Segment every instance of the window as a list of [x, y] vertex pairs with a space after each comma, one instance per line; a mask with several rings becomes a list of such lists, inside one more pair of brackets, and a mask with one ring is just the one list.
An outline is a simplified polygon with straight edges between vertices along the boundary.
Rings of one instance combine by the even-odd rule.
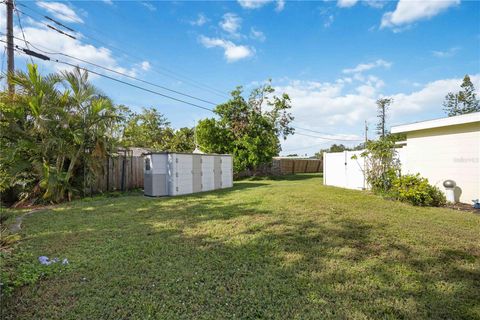
[[145, 169], [146, 171], [150, 171], [151, 169], [151, 167], [150, 158], [145, 158]]

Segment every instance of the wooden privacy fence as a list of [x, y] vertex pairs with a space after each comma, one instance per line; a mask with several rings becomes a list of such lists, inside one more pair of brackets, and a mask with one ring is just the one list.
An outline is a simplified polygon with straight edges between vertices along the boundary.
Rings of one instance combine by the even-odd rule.
[[260, 165], [254, 169], [246, 170], [235, 174], [235, 177], [238, 178], [252, 176], [256, 176], [281, 175], [303, 173], [312, 173], [323, 172], [323, 163], [321, 159], [311, 159], [274, 157], [271, 163], [265, 164]]
[[96, 179], [95, 184], [92, 188], [93, 193], [94, 192], [125, 191], [144, 187], [144, 158], [140, 156], [118, 155], [109, 157], [104, 163], [103, 174]]
[[282, 158], [278, 157], [273, 159], [272, 166], [272, 173], [280, 175], [286, 174], [307, 173], [315, 173], [323, 171], [322, 160], [320, 159], [309, 159], [287, 158]]

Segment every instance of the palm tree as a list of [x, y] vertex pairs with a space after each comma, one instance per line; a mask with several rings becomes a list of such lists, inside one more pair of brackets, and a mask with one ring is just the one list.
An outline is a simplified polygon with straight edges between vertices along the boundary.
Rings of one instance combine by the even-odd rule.
[[76, 68], [72, 70], [45, 76], [39, 75], [36, 65], [29, 65], [27, 73], [18, 71], [10, 79], [17, 87], [17, 94], [12, 97], [6, 94], [1, 95], [1, 132], [0, 139], [2, 149], [7, 151], [0, 158], [2, 166], [0, 173], [0, 188], [4, 189], [15, 185], [21, 189], [21, 200], [35, 200], [40, 197], [47, 201], [58, 202], [70, 198], [82, 188], [84, 194], [86, 186], [90, 186], [101, 172], [106, 155], [114, 148], [116, 141], [111, 129], [119, 119], [114, 104], [88, 81], [88, 73]]

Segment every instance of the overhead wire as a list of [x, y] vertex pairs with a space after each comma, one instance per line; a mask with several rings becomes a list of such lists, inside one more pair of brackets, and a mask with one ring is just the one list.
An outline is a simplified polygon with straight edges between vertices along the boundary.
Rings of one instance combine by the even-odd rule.
[[[16, 46], [16, 51], [25, 54], [29, 55], [36, 54], [33, 57], [44, 60], [58, 63], [66, 65], [83, 70], [88, 72], [111, 80], [120, 83], [154, 94], [161, 96], [165, 98], [192, 106], [198, 108], [212, 112], [215, 110], [197, 104], [174, 97], [143, 87], [121, 80], [95, 71], [87, 68], [64, 61], [56, 59], [33, 52], [27, 49]], [[6, 41], [0, 40], [2, 42]]]
[[[44, 60], [50, 61], [78, 68], [91, 73], [111, 80], [126, 85], [154, 94], [182, 103], [198, 108], [212, 112], [214, 112], [213, 109], [202, 106], [174, 97], [143, 87], [109, 76], [84, 67], [60, 60], [48, 57], [49, 56], [42, 55], [27, 49], [21, 48], [18, 46], [16, 46], [17, 50], [22, 53], [31, 56]], [[357, 139], [349, 139], [337, 138], [321, 136], [313, 135], [295, 132], [295, 134], [303, 136], [331, 141], [340, 141], [357, 142], [363, 140]], [[303, 130], [298, 127], [292, 125], [292, 128]], [[6, 43], [6, 41], [0, 40], [2, 42]]]
[[[171, 77], [172, 78], [186, 83], [197, 88], [220, 96], [229, 98], [230, 96], [223, 92], [215, 88], [195, 80], [183, 75], [181, 75], [164, 67], [159, 66], [155, 64], [151, 70], [163, 76]], [[84, 32], [81, 32], [84, 36], [99, 43], [101, 43], [110, 48], [121, 52], [125, 54], [131, 58], [133, 57], [140, 60], [146, 60], [121, 48], [112, 45], [108, 43], [90, 35]], [[33, 8], [22, 3], [17, 3], [21, 6], [30, 10], [39, 16], [50, 20], [57, 21], [41, 13], [37, 10]], [[73, 29], [64, 25], [65, 24], [59, 23], [68, 29], [73, 32], [78, 32]], [[50, 8], [50, 10], [59, 14], [63, 14], [62, 13], [54, 9], [55, 8]], [[165, 72], [160, 72], [154, 68], [162, 69]], [[25, 14], [33, 18], [32, 16], [21, 11], [19, 11], [23, 14]], [[53, 28], [47, 24], [44, 24], [51, 28]], [[85, 27], [88, 28], [93, 28], [91, 27]], [[129, 59], [132, 61], [134, 59]]]
[[[28, 43], [27, 45], [24, 31], [21, 21], [19, 13], [16, 7], [16, 1], [14, 1], [14, 10], [16, 14], [19, 25], [22, 35], [23, 38], [26, 44], [26, 45], [28, 49]], [[30, 56], [30, 60], [32, 63], [33, 65], [33, 60]]]
[[[362, 141], [364, 140], [358, 139], [350, 139], [334, 138], [330, 137], [318, 136], [301, 133], [296, 132], [295, 134], [296, 134], [309, 137], [321, 139], [333, 141], [346, 141], [355, 142]], [[296, 127], [292, 126], [292, 128], [299, 129]]]
[[[69, 58], [75, 60], [88, 64], [122, 76], [153, 86], [157, 87], [170, 92], [190, 98], [196, 100], [209, 104], [213, 105], [215, 106], [219, 104], [208, 100], [202, 99], [186, 93], [176, 90], [145, 80], [139, 78], [104, 66], [67, 54], [60, 52], [53, 52], [42, 49], [38, 47], [37, 48], [38, 44], [34, 44], [30, 41], [16, 37], [13, 38], [17, 39], [26, 43], [28, 49], [28, 45], [46, 54], [61, 55]], [[1, 31], [0, 34], [5, 35]]]
[[[34, 19], [32, 16], [15, 8], [17, 16], [22, 32], [23, 39], [28, 50], [28, 45], [30, 45], [38, 50], [48, 54], [62, 55], [71, 59], [77, 60], [122, 76], [147, 84], [187, 97], [213, 105], [218, 105], [216, 103], [189, 95], [145, 80], [108, 68], [74, 56], [59, 52], [50, 52], [40, 49], [30, 42], [26, 40], [19, 16], [19, 12]], [[147, 90], [152, 93], [159, 94], [169, 98], [173, 98], [169, 96], [138, 86], [125, 82], [115, 78], [104, 75], [82, 67], [82, 69], [86, 70], [95, 74], [101, 75], [115, 81], [130, 85], [142, 90]], [[37, 11], [23, 4], [17, 3], [20, 5], [31, 10], [41, 16], [56, 24], [69, 30], [69, 31], [76, 32], [75, 30], [45, 15], [43, 15]], [[344, 139], [310, 135], [296, 132], [296, 134], [314, 138], [316, 138], [333, 141], [363, 141], [359, 139]], [[73, 39], [77, 38], [70, 35], [46, 23], [40, 22], [49, 28]], [[292, 126], [292, 128], [321, 134], [329, 134], [310, 129]], [[174, 98], [178, 101], [179, 101], [211, 111], [214, 110], [183, 101], [184, 100]], [[107, 44], [107, 46], [112, 47], [129, 55], [131, 54], [122, 49], [114, 47], [111, 45]], [[54, 61], [74, 66], [74, 65], [58, 60], [52, 60]], [[87, 35], [90, 38], [98, 42], [105, 43], [102, 41], [94, 38]], [[27, 54], [32, 61], [32, 55], [33, 51], [31, 51]], [[36, 55], [37, 58], [43, 58]]]

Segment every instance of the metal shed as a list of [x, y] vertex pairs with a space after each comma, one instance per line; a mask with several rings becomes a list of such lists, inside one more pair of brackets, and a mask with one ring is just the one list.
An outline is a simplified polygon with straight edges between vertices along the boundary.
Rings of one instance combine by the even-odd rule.
[[213, 190], [218, 189], [233, 187], [233, 169], [232, 156], [224, 154], [206, 154], [163, 152], [152, 152], [144, 155], [145, 159], [144, 176], [144, 194], [148, 196], [173, 196]]

